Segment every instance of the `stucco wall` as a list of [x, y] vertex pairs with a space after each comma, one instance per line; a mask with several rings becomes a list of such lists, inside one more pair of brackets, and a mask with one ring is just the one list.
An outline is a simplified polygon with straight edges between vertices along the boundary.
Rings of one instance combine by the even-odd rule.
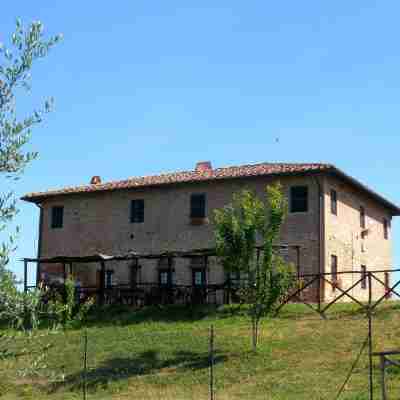
[[[351, 186], [333, 177], [327, 177], [324, 184], [325, 200], [325, 242], [326, 246], [325, 257], [326, 272], [331, 272], [331, 255], [336, 255], [338, 259], [338, 271], [360, 271], [361, 265], [365, 265], [368, 271], [388, 269], [392, 268], [392, 247], [391, 232], [389, 227], [389, 239], [385, 240], [383, 222], [384, 218], [391, 222], [391, 216], [389, 211], [379, 203]], [[340, 274], [341, 288], [348, 288], [360, 278], [360, 274]], [[331, 213], [331, 202], [330, 193], [331, 189], [336, 190], [338, 198], [338, 216]], [[360, 284], [351, 292], [357, 299], [368, 300], [368, 289], [362, 289]], [[360, 225], [360, 209], [361, 205], [366, 210], [366, 227], [368, 234], [363, 238], [361, 234], [363, 230]], [[384, 294], [384, 287], [374, 281], [372, 285], [374, 298]], [[326, 299], [333, 298], [341, 293], [337, 290], [333, 290], [331, 286], [327, 285], [325, 291]], [[384, 282], [384, 274], [376, 274]]]

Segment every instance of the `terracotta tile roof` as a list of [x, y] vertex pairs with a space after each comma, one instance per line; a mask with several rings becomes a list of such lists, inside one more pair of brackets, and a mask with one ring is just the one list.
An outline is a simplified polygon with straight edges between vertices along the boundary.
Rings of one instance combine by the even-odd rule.
[[323, 171], [332, 167], [327, 164], [299, 164], [269, 163], [227, 167], [201, 171], [194, 170], [162, 174], [153, 176], [133, 177], [125, 180], [71, 187], [26, 194], [22, 199], [27, 201], [38, 202], [45, 198], [76, 193], [87, 193], [92, 192], [107, 191], [165, 185], [181, 183], [188, 183], [215, 180], [273, 175], [302, 173], [314, 171]]
[[56, 196], [83, 193], [87, 193], [118, 190], [168, 185], [173, 184], [202, 182], [207, 181], [240, 178], [253, 177], [257, 176], [303, 174], [317, 172], [321, 172], [332, 173], [338, 176], [356, 186], [363, 191], [367, 191], [370, 195], [393, 211], [394, 215], [400, 215], [400, 209], [394, 204], [384, 198], [361, 183], [343, 172], [331, 164], [315, 163], [261, 163], [259, 164], [236, 166], [205, 170], [197, 170], [169, 173], [151, 176], [137, 177], [133, 177], [125, 180], [63, 188], [41, 192], [36, 192], [27, 194], [20, 199], [35, 203], [39, 203], [45, 199]]

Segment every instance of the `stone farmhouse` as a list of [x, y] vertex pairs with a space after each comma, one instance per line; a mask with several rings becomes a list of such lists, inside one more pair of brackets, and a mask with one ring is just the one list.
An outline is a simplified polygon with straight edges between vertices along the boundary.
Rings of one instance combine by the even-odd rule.
[[[393, 217], [400, 215], [400, 209], [394, 204], [334, 166], [327, 164], [306, 164], [266, 163], [213, 169], [210, 162], [199, 162], [193, 171], [170, 173], [154, 176], [136, 177], [121, 181], [102, 183], [100, 177], [94, 176], [89, 185], [79, 186], [27, 194], [21, 199], [38, 205], [40, 212], [38, 258], [61, 256], [84, 256], [92, 254], [158, 253], [165, 251], [210, 248], [214, 247], [212, 216], [214, 210], [230, 203], [235, 192], [245, 189], [254, 190], [260, 197], [264, 195], [266, 185], [280, 180], [289, 203], [289, 212], [281, 233], [281, 244], [288, 244], [287, 258], [297, 267], [299, 274], [332, 273], [331, 279], [336, 285], [322, 284], [320, 288], [324, 301], [337, 296], [337, 285], [348, 288], [357, 277], [353, 274], [337, 274], [342, 271], [390, 270], [392, 266], [391, 222]], [[226, 274], [213, 256], [205, 264], [203, 256], [188, 258], [175, 258], [171, 269], [164, 259], [146, 259], [135, 265], [130, 261], [107, 263], [106, 277], [101, 278], [98, 265], [81, 263], [72, 269], [83, 286], [99, 287], [102, 278], [107, 288], [128, 283], [132, 286], [142, 283], [193, 285], [221, 284], [226, 280]], [[39, 263], [37, 275], [57, 279], [62, 273], [62, 265]], [[359, 298], [368, 297], [367, 282], [363, 282], [356, 290]], [[384, 272], [380, 278], [389, 286], [391, 274]], [[382, 284], [372, 295], [381, 296], [385, 289]]]

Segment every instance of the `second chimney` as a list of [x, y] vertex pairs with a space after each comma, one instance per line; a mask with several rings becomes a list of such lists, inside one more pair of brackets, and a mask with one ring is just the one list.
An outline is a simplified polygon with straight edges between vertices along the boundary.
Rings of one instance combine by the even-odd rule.
[[210, 171], [212, 170], [212, 166], [211, 161], [200, 161], [202, 162], [198, 162], [196, 165], [195, 171], [197, 172], [201, 172]]
[[100, 176], [93, 176], [90, 181], [90, 184], [94, 185], [99, 184], [101, 184], [101, 180]]

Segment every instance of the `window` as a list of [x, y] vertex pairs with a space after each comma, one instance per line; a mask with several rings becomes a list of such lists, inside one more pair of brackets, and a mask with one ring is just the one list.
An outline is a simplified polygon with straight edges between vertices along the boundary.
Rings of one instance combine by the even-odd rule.
[[290, 210], [292, 213], [301, 212], [307, 212], [308, 210], [308, 187], [306, 186], [296, 186], [298, 187], [293, 187], [291, 188], [290, 197]]
[[159, 274], [159, 279], [160, 285], [164, 285], [164, 286], [169, 284], [169, 271], [160, 271]]
[[134, 223], [143, 223], [144, 221], [144, 200], [142, 199], [136, 199], [131, 201], [131, 222]]
[[106, 288], [111, 288], [113, 284], [113, 275], [114, 271], [110, 270], [107, 270], [106, 273], [106, 280], [105, 284]]
[[338, 278], [338, 257], [335, 255], [331, 255], [331, 278], [333, 282], [337, 282]]
[[174, 270], [159, 270], [159, 284], [162, 286], [170, 286], [174, 284], [175, 280], [175, 274]]
[[206, 195], [204, 194], [192, 194], [191, 196], [190, 211], [190, 217], [193, 218], [205, 218], [206, 216]]
[[362, 205], [360, 208], [360, 227], [363, 229], [367, 228], [366, 227], [366, 216], [365, 209]]
[[169, 259], [168, 257], [163, 257], [158, 260], [158, 266], [159, 272], [158, 270], [159, 278], [159, 284], [162, 286], [170, 286], [175, 283], [175, 277], [174, 260], [173, 258]]
[[55, 206], [53, 207], [52, 207], [51, 226], [53, 228], [62, 228], [63, 226], [63, 219], [64, 207], [60, 206]]
[[361, 268], [361, 277], [362, 279], [361, 283], [361, 287], [362, 289], [366, 289], [367, 287], [367, 270], [365, 265], [362, 265]]
[[385, 217], [383, 221], [384, 233], [384, 239], [387, 240], [389, 239], [389, 222]]
[[333, 215], [337, 215], [337, 210], [338, 212], [337, 205], [337, 194], [336, 190], [331, 190], [331, 212]]
[[202, 269], [193, 269], [192, 272], [193, 282], [193, 286], [204, 286], [206, 283], [206, 272], [204, 268]]

